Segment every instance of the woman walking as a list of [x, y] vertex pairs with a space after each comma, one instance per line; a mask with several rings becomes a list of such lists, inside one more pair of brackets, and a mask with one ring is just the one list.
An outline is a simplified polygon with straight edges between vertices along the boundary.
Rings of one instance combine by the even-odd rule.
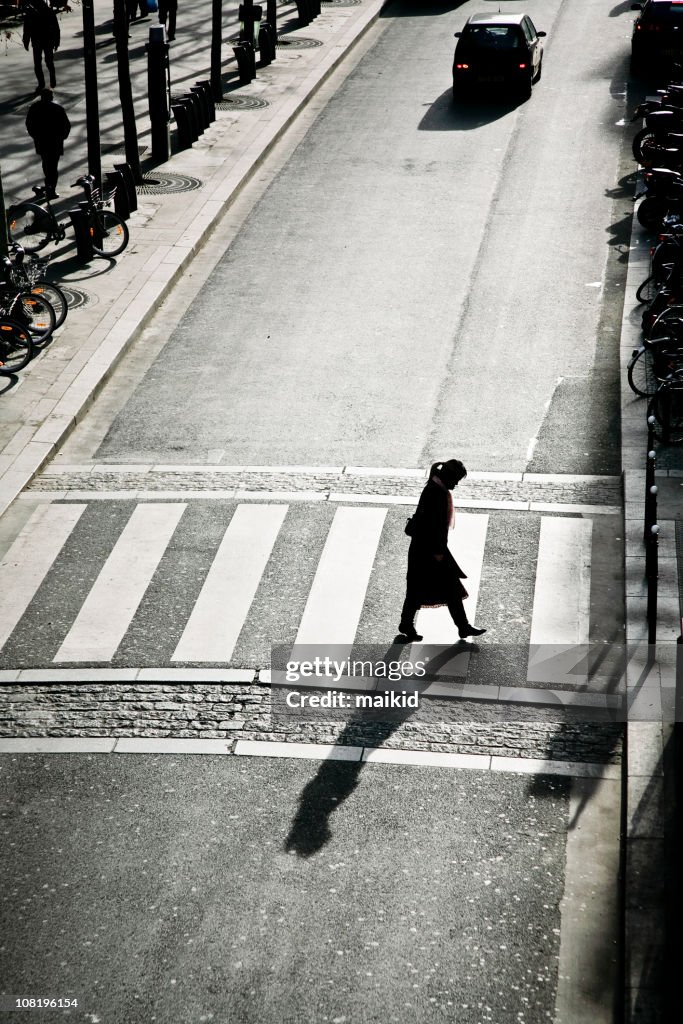
[[429, 479], [423, 490], [415, 513], [408, 522], [406, 530], [411, 539], [408, 555], [407, 589], [398, 632], [409, 641], [419, 642], [424, 638], [415, 630], [414, 619], [419, 608], [447, 606], [461, 639], [481, 635], [487, 631], [469, 624], [462, 600], [468, 595], [461, 580], [467, 577], [455, 560], [448, 547], [448, 531], [453, 525], [453, 503], [451, 491], [468, 473], [460, 460], [452, 459], [445, 462], [438, 462], [432, 465]]

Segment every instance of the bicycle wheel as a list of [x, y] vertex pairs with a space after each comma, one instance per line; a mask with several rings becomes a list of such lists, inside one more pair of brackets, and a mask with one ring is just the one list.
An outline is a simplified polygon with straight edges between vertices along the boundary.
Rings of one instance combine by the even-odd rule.
[[654, 375], [652, 354], [649, 347], [641, 346], [632, 356], [627, 366], [627, 375], [628, 383], [634, 393], [641, 397], [649, 397], [653, 395], [658, 383]]
[[36, 253], [47, 245], [52, 236], [52, 230], [51, 218], [43, 208], [34, 203], [23, 203], [10, 208], [7, 213], [8, 229], [12, 240], [20, 244], [27, 253]]
[[97, 222], [96, 226], [91, 228], [93, 250], [96, 254], [111, 257], [118, 255], [126, 248], [129, 240], [129, 232], [126, 223], [114, 213], [105, 209], [96, 211], [94, 215]]
[[32, 355], [32, 339], [27, 329], [14, 319], [2, 316], [0, 320], [0, 374], [9, 375], [21, 370], [29, 361]]
[[683, 383], [680, 379], [674, 382], [661, 384], [651, 399], [648, 408], [648, 417], [653, 416], [655, 420], [655, 434], [657, 438], [665, 443], [680, 443], [683, 439]]
[[55, 314], [55, 329], [59, 328], [65, 321], [68, 311], [68, 301], [63, 291], [56, 285], [47, 281], [40, 279], [33, 284], [30, 289], [31, 293], [44, 298], [49, 302], [53, 309]]
[[22, 292], [19, 297], [23, 314], [26, 319], [27, 326], [35, 344], [38, 344], [48, 339], [54, 330], [56, 321], [55, 311], [47, 299], [32, 292]]
[[671, 336], [679, 338], [683, 332], [683, 306], [679, 305], [672, 305], [663, 310], [657, 317], [649, 330], [645, 332], [648, 339], [652, 341]]
[[636, 302], [643, 304], [649, 304], [654, 298], [658, 290], [658, 283], [654, 274], [650, 274], [640, 285], [636, 292]]

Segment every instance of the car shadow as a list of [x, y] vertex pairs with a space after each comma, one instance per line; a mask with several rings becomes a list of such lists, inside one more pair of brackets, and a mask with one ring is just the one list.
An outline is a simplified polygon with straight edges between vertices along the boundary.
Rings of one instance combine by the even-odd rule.
[[467, 0], [427, 0], [423, 3], [418, 0], [388, 0], [380, 12], [379, 18], [418, 17], [436, 17], [448, 14], [464, 5]]
[[455, 101], [450, 87], [431, 104], [418, 125], [420, 131], [471, 131], [493, 122], [513, 112], [525, 100], [521, 98], [498, 100], [492, 96]]

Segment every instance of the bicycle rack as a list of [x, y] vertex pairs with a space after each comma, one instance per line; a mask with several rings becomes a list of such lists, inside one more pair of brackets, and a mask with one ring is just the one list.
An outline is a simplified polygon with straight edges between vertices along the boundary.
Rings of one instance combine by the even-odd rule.
[[137, 193], [133, 173], [129, 164], [125, 162], [123, 163], [114, 165], [114, 169], [119, 172], [123, 177], [125, 188], [127, 193], [129, 209], [131, 213], [136, 211], [138, 207], [137, 198]]
[[79, 258], [88, 263], [94, 256], [91, 232], [91, 220], [87, 203], [80, 203], [79, 208], [75, 208], [68, 211], [73, 228], [76, 241], [77, 254]]
[[117, 215], [124, 220], [129, 219], [131, 212], [128, 193], [124, 177], [121, 171], [115, 170], [112, 172], [107, 172], [105, 176], [106, 188], [109, 192], [115, 190], [114, 197], [114, 209]]

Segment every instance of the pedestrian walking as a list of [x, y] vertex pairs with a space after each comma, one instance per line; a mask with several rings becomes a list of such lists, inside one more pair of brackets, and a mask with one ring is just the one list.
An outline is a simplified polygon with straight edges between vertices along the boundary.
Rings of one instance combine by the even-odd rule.
[[158, 8], [159, 22], [166, 25], [168, 20], [167, 33], [167, 40], [171, 41], [175, 39], [177, 9], [178, 5], [178, 0], [158, 0]]
[[41, 157], [47, 197], [51, 199], [58, 198], [56, 191], [59, 158], [63, 154], [64, 142], [71, 130], [71, 124], [64, 108], [53, 100], [52, 89], [43, 89], [39, 100], [30, 105], [26, 119], [26, 130], [34, 141], [36, 151]]
[[31, 45], [33, 53], [34, 67], [37, 80], [36, 94], [40, 93], [45, 87], [45, 79], [42, 66], [43, 57], [49, 74], [50, 88], [56, 88], [56, 78], [54, 60], [54, 54], [60, 44], [60, 27], [56, 14], [44, 0], [30, 0], [24, 17], [23, 38], [24, 47], [27, 51]]
[[[126, 0], [126, 5], [127, 17], [129, 22], [138, 19], [144, 19], [149, 13], [147, 2], [147, 0]], [[136, 11], [139, 11], [139, 15], [136, 15]]]
[[422, 608], [447, 606], [461, 639], [482, 635], [487, 630], [470, 625], [462, 602], [467, 593], [461, 581], [466, 577], [448, 548], [448, 533], [454, 521], [452, 490], [467, 474], [463, 463], [455, 459], [432, 464], [429, 479], [422, 492], [415, 512], [406, 525], [406, 532], [411, 538], [408, 559], [406, 595], [402, 611], [399, 632], [409, 641], [420, 641], [424, 638], [416, 631], [414, 621], [417, 611]]

